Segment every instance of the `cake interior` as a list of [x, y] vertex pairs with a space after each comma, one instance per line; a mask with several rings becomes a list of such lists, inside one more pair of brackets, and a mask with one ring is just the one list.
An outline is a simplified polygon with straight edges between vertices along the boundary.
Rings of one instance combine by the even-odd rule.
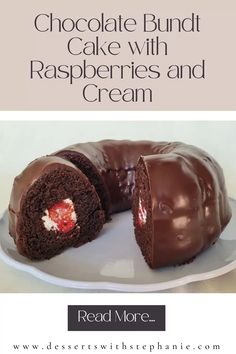
[[[31, 186], [21, 202], [21, 218], [18, 226], [20, 238], [18, 242], [18, 248], [20, 252], [35, 260], [48, 259], [65, 249], [72, 246], [77, 247], [94, 239], [103, 226], [104, 220], [104, 213], [101, 207], [99, 199], [94, 188], [82, 173], [77, 171], [72, 168], [62, 165], [46, 172]], [[69, 222], [65, 228], [58, 227], [57, 219], [54, 218], [55, 212], [58, 218], [58, 211], [62, 212], [60, 222], [66, 218]], [[66, 202], [66, 209], [62, 210]]]
[[150, 267], [153, 267], [153, 259], [152, 252], [153, 254], [152, 243], [153, 232], [152, 221], [151, 195], [150, 193], [148, 178], [144, 163], [141, 158], [137, 165], [135, 181], [136, 180], [133, 198], [133, 206], [132, 208], [135, 233], [136, 240], [146, 261]]
[[105, 212], [106, 218], [108, 220], [110, 220], [110, 202], [109, 193], [103, 180], [100, 174], [97, 170], [97, 169], [93, 164], [86, 156], [81, 153], [74, 151], [65, 150], [57, 153], [56, 156], [58, 156], [67, 160], [71, 162], [77, 167], [86, 175], [90, 182], [95, 188], [100, 199], [103, 208]]

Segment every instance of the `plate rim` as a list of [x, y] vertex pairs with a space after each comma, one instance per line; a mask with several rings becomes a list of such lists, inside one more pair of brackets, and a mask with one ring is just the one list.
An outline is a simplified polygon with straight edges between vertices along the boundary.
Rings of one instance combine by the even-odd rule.
[[199, 273], [192, 275], [188, 275], [174, 280], [157, 283], [149, 284], [129, 284], [110, 282], [102, 282], [98, 281], [88, 282], [68, 279], [51, 275], [42, 271], [38, 269], [33, 266], [21, 263], [13, 259], [6, 255], [6, 253], [2, 249], [1, 243], [0, 246], [0, 255], [1, 259], [5, 261], [9, 265], [21, 271], [29, 273], [37, 278], [52, 284], [55, 285], [70, 288], [88, 290], [107, 290], [125, 292], [150, 292], [166, 290], [191, 283], [199, 281], [208, 280], [225, 274], [235, 269], [236, 267], [236, 260], [220, 268], [207, 272], [203, 273]]
[[[28, 273], [37, 278], [48, 283], [58, 286], [69, 288], [85, 290], [106, 290], [120, 292], [156, 292], [171, 289], [179, 286], [183, 286], [194, 282], [207, 280], [221, 276], [235, 269], [236, 267], [236, 259], [224, 266], [219, 268], [202, 273], [190, 274], [173, 280], [163, 281], [158, 283], [136, 284], [130, 284], [124, 283], [107, 281], [109, 282], [95, 281], [86, 281], [72, 280], [49, 274], [39, 269], [32, 265], [22, 263], [10, 257], [3, 249], [1, 240], [0, 242], [0, 258], [7, 264], [17, 270]], [[6, 210], [0, 214], [0, 221], [4, 218], [8, 211]], [[229, 198], [232, 202], [236, 202], [234, 198]]]

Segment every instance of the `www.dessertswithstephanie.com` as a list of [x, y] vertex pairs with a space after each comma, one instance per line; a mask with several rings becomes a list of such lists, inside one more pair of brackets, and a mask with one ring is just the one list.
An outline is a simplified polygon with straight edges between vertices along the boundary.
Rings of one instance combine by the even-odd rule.
[[219, 343], [194, 343], [181, 342], [171, 343], [156, 341], [158, 342], [140, 344], [124, 342], [94, 343], [92, 344], [60, 343], [49, 341], [42, 345], [34, 343], [16, 343], [11, 345], [10, 347], [17, 352], [31, 352], [36, 351], [40, 352], [51, 351], [57, 351], [58, 353], [75, 352], [97, 352], [105, 351], [114, 352], [118, 351], [131, 352], [137, 351], [142, 352], [152, 353], [159, 352], [165, 352], [176, 351], [177, 353], [181, 351], [188, 351], [189, 353], [198, 351], [202, 353], [206, 352], [215, 351], [220, 353], [223, 348]]

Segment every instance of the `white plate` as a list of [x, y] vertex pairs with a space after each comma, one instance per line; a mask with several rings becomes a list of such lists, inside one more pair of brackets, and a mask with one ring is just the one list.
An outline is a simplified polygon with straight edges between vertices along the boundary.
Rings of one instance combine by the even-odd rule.
[[7, 263], [13, 267], [30, 273], [36, 277], [53, 284], [73, 288], [100, 290], [110, 290], [136, 292], [147, 292], [164, 290], [196, 281], [204, 280], [222, 275], [236, 268], [236, 201], [231, 201], [233, 215], [232, 220], [215, 245], [197, 257], [192, 263], [181, 266], [152, 270], [148, 267], [143, 258], [134, 238], [131, 211], [114, 215], [112, 222], [106, 224], [102, 232], [96, 240], [79, 248], [68, 249], [60, 255], [46, 261], [33, 262], [18, 254], [14, 243], [8, 232], [7, 214], [5, 213], [0, 222], [0, 257]]

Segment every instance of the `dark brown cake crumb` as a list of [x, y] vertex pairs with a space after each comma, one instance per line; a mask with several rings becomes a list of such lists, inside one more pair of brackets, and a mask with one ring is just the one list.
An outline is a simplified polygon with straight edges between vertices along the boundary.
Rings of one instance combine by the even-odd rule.
[[101, 176], [95, 167], [86, 156], [78, 152], [64, 150], [54, 154], [71, 162], [77, 167], [86, 175], [90, 182], [95, 188], [100, 199], [103, 208], [105, 212], [106, 218], [108, 220], [112, 219], [111, 218], [110, 216], [111, 212], [109, 193], [103, 180]]
[[[38, 260], [51, 258], [65, 249], [72, 246], [77, 247], [95, 238], [102, 227], [104, 223], [104, 213], [101, 208], [99, 199], [94, 188], [82, 173], [68, 167], [62, 165], [42, 175], [30, 188], [22, 201], [21, 214], [18, 227], [19, 238], [17, 240], [17, 246], [20, 252], [32, 259]], [[49, 209], [57, 203], [68, 198], [73, 202], [77, 220], [73, 228], [67, 232], [63, 232], [58, 230], [47, 230], [42, 219], [45, 214], [45, 210]]]

